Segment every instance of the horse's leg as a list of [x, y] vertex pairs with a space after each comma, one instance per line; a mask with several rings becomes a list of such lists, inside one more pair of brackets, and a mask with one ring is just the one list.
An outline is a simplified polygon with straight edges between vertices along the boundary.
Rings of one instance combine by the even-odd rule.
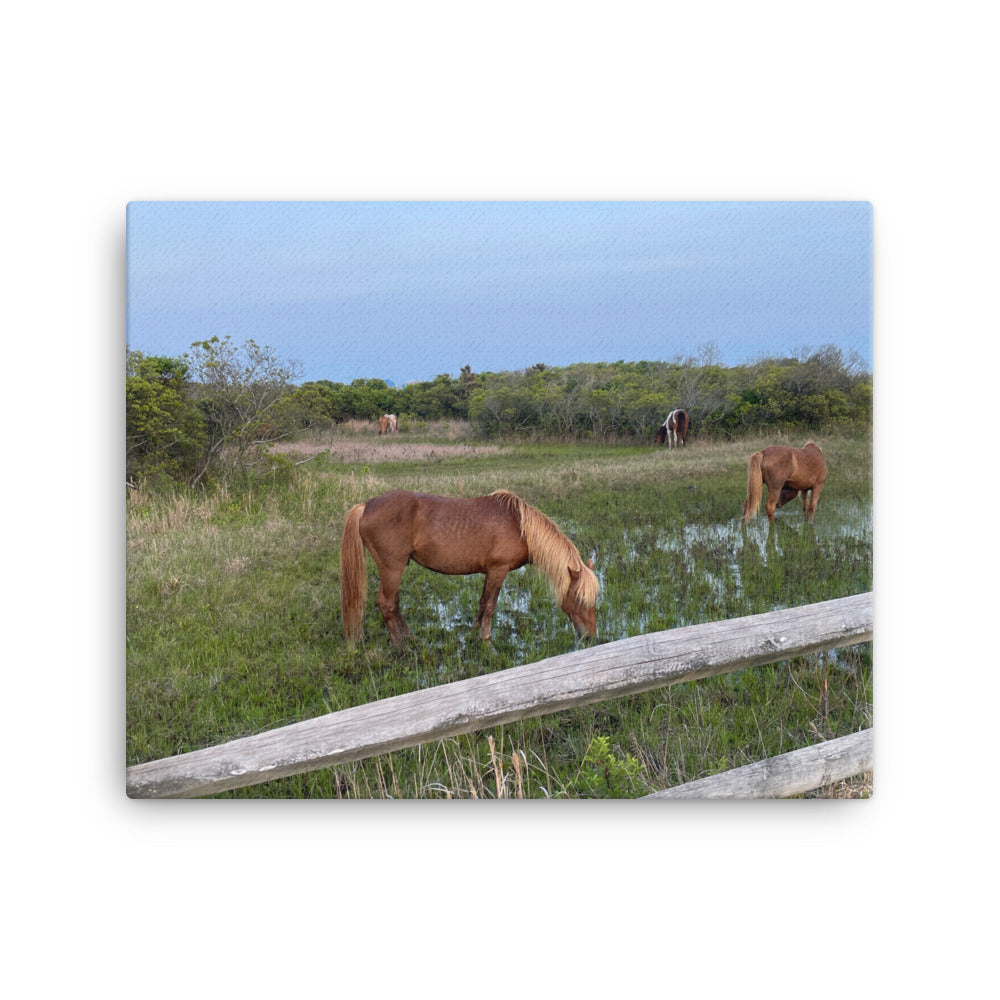
[[817, 484], [812, 487], [809, 505], [807, 509], [808, 522], [812, 523], [814, 519], [819, 497], [824, 484]]
[[399, 592], [402, 570], [386, 569], [379, 567], [380, 586], [377, 602], [390, 636], [391, 642], [397, 646], [402, 645], [406, 639], [414, 637], [400, 612]]
[[781, 484], [773, 484], [764, 480], [767, 487], [767, 492], [766, 509], [768, 520], [773, 522], [775, 515], [775, 511], [780, 504], [782, 489]]
[[479, 632], [480, 638], [485, 641], [490, 639], [492, 619], [494, 615], [499, 593], [508, 571], [505, 567], [501, 568], [494, 567], [487, 570], [479, 607], [479, 612], [476, 622]]

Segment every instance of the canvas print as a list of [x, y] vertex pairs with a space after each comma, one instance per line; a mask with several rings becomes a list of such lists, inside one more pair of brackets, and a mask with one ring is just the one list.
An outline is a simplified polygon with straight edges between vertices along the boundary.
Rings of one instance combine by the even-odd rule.
[[873, 794], [872, 507], [873, 344], [872, 205], [866, 202], [147, 202], [126, 206], [126, 794], [133, 798], [487, 799], [868, 798]]

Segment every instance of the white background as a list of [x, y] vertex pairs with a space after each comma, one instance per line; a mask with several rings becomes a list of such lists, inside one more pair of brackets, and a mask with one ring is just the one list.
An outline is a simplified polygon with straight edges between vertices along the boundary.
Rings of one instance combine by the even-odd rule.
[[[103, 996], [262, 996], [318, 987], [341, 993], [526, 994], [772, 996], [940, 992], [975, 996], [985, 981], [996, 879], [990, 776], [997, 654], [985, 638], [996, 600], [996, 60], [987, 4], [901, 5], [504, 3], [234, 4], [201, 2], [165, 6], [105, 3], [22, 6], [4, 14], [4, 273], [6, 369], [6, 616], [15, 647], [5, 658], [6, 976], [37, 994], [94, 986]], [[870, 802], [612, 804], [130, 803], [123, 794], [124, 635], [121, 363], [124, 343], [124, 210], [129, 199], [863, 199], [874, 203], [876, 435], [876, 795]]]

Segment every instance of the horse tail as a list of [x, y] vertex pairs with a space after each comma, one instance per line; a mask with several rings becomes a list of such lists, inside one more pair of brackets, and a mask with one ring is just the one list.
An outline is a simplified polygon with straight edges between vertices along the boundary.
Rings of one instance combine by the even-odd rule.
[[352, 641], [360, 638], [367, 590], [367, 570], [364, 554], [364, 547], [359, 528], [361, 518], [365, 509], [365, 504], [356, 504], [348, 513], [344, 528], [341, 549], [341, 607], [345, 633], [348, 639]]
[[762, 469], [763, 451], [759, 451], [751, 456], [748, 463], [748, 481], [747, 496], [743, 505], [742, 518], [744, 525], [757, 514], [762, 492], [763, 482], [763, 473]]

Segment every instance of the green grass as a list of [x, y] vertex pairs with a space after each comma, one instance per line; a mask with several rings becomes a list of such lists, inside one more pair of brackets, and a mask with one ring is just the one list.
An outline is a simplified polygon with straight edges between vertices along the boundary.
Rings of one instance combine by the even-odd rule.
[[[283, 480], [240, 491], [133, 495], [129, 502], [127, 554], [127, 764], [173, 755], [388, 696], [532, 661], [574, 649], [573, 628], [550, 598], [545, 581], [529, 567], [509, 575], [501, 594], [490, 644], [481, 643], [472, 631], [482, 577], [444, 577], [411, 565], [403, 576], [401, 607], [418, 641], [402, 652], [391, 648], [370, 587], [363, 644], [346, 646], [339, 614], [339, 546], [344, 514], [352, 504], [394, 487], [469, 496], [509, 488], [551, 516], [595, 565], [603, 586], [598, 608], [599, 641], [855, 594], [872, 589], [871, 442], [868, 435], [819, 438], [831, 471], [813, 527], [805, 525], [799, 502], [784, 508], [770, 532], [763, 513], [744, 530], [739, 522], [749, 453], [776, 439], [718, 443], [695, 440], [678, 452], [645, 445], [509, 444], [480, 448], [459, 429], [433, 427], [383, 440], [364, 429], [298, 445], [295, 460], [313, 456]], [[533, 719], [353, 764], [227, 793], [227, 797], [625, 797], [646, 793], [867, 727], [872, 717], [871, 643]]]

